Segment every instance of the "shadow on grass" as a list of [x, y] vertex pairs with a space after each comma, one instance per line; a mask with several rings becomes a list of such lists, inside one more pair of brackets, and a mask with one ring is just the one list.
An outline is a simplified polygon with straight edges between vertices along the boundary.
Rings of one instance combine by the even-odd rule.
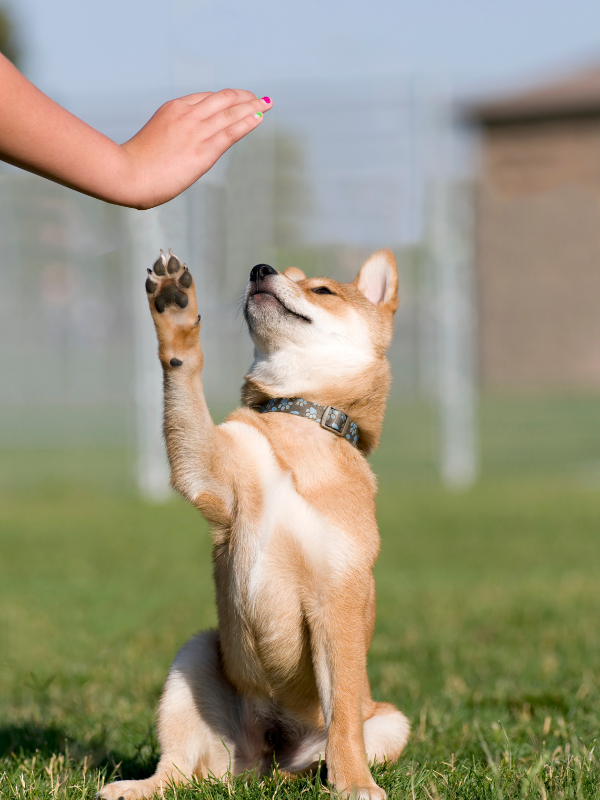
[[[107, 782], [120, 779], [133, 780], [146, 778], [153, 774], [158, 762], [158, 756], [149, 736], [146, 741], [142, 741], [134, 755], [108, 750], [103, 736], [87, 742], [79, 742], [69, 738], [64, 729], [52, 724], [46, 725], [33, 722], [23, 724], [0, 726], [0, 759], [14, 755], [19, 761], [36, 755], [38, 759], [49, 759], [55, 755], [63, 755], [76, 770], [79, 763], [82, 767], [85, 759], [88, 768], [92, 767], [104, 773]], [[314, 773], [298, 774], [298, 780], [303, 781], [318, 794], [321, 786], [326, 786], [328, 777], [327, 766], [323, 762]], [[153, 747], [151, 755], [142, 755], [142, 749], [147, 751], [149, 747]], [[274, 775], [269, 775], [270, 781], [275, 781], [273, 788], [279, 779]], [[379, 772], [385, 771], [385, 766], [378, 766]], [[247, 780], [246, 776], [240, 776], [239, 780]]]
[[107, 735], [101, 735], [86, 741], [71, 740], [64, 729], [52, 724], [44, 725], [33, 721], [24, 724], [0, 726], [0, 759], [14, 754], [18, 758], [25, 758], [36, 755], [40, 758], [49, 758], [53, 755], [61, 754], [73, 761], [82, 763], [87, 758], [87, 765], [105, 771], [109, 777], [122, 779], [138, 779], [147, 777], [154, 772], [159, 759], [150, 735], [138, 745], [134, 752], [125, 754], [109, 748], [106, 741]]

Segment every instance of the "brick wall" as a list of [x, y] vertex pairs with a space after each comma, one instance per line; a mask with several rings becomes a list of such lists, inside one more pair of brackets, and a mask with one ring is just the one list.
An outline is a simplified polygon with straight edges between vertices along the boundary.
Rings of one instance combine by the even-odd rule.
[[483, 129], [482, 172], [477, 201], [477, 230], [476, 253], [478, 301], [480, 374], [485, 387], [600, 387], [600, 116], [576, 119], [517, 122], [489, 125]]

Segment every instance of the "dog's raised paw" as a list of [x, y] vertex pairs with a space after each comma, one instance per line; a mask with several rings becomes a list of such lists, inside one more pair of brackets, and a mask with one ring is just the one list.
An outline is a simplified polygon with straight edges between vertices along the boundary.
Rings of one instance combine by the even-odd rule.
[[157, 312], [162, 315], [170, 305], [180, 309], [186, 309], [189, 303], [188, 290], [192, 289], [193, 279], [186, 265], [169, 249], [168, 256], [161, 250], [159, 257], [154, 264], [152, 269], [148, 269], [148, 277], [145, 284], [146, 291]]

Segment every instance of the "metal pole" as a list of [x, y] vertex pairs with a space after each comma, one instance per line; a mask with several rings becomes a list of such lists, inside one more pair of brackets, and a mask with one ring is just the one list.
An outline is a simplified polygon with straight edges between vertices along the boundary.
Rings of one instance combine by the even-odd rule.
[[430, 246], [437, 293], [439, 422], [440, 420], [440, 468], [443, 481], [448, 487], [461, 488], [471, 485], [476, 479], [478, 470], [477, 435], [477, 399], [474, 352], [475, 346], [475, 319], [472, 270], [472, 208], [471, 195], [467, 182], [452, 175], [452, 151], [454, 131], [450, 104], [447, 98], [440, 98], [437, 119], [438, 162], [433, 184], [431, 239]]
[[136, 440], [136, 480], [140, 492], [145, 498], [154, 502], [164, 502], [169, 496], [169, 470], [162, 435], [163, 398], [162, 373], [158, 359], [156, 336], [144, 291], [146, 269], [154, 263], [161, 247], [166, 247], [158, 208], [147, 211], [127, 211], [128, 221], [132, 244], [132, 302], [134, 313]]
[[441, 263], [439, 291], [440, 295], [440, 415], [441, 441], [441, 471], [444, 482], [449, 486], [458, 488], [470, 486], [476, 479], [478, 470], [476, 390], [474, 368], [474, 315], [471, 286], [471, 263], [469, 242], [470, 198], [465, 185], [445, 190], [448, 197], [448, 231], [446, 255]]

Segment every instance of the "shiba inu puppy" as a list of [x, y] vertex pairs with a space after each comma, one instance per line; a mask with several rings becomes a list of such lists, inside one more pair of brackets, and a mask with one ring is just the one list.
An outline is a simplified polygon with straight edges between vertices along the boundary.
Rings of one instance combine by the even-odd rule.
[[194, 504], [213, 526], [213, 556], [219, 630], [199, 633], [180, 650], [167, 677], [158, 714], [158, 734], [162, 754], [155, 775], [147, 780], [114, 782], [99, 793], [106, 800], [149, 797], [166, 785], [200, 777], [271, 771], [275, 760], [281, 770], [291, 773], [312, 769], [323, 760], [332, 787], [343, 796], [380, 800], [386, 796], [370, 775], [369, 762], [397, 760], [407, 740], [410, 724], [393, 705], [372, 701], [365, 663], [375, 620], [375, 589], [372, 569], [380, 547], [374, 503], [375, 481], [365, 456], [378, 444], [390, 379], [386, 351], [392, 339], [392, 318], [397, 306], [397, 272], [392, 252], [380, 249], [363, 265], [354, 283], [344, 285], [329, 279], [308, 279], [294, 266], [281, 273], [266, 264], [253, 267], [244, 295], [244, 313], [255, 348], [255, 358], [242, 390], [243, 405], [218, 428], [213, 424], [204, 397], [201, 376], [203, 364], [195, 290], [191, 272], [171, 253], [159, 257], [145, 282], [164, 372], [164, 429], [174, 488]]

